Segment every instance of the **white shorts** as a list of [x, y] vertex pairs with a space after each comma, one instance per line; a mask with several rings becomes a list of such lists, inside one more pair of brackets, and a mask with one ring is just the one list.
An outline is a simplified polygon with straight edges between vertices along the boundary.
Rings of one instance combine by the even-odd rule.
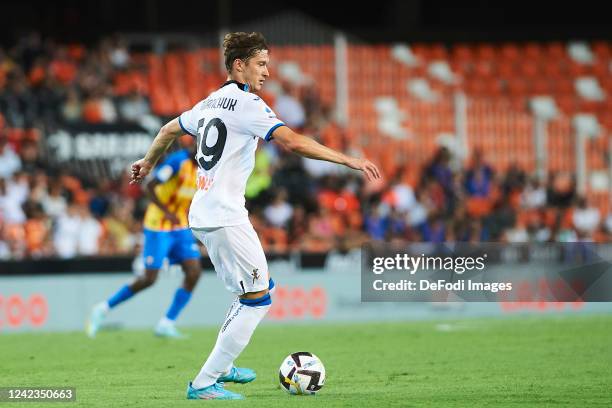
[[268, 266], [262, 246], [252, 225], [248, 222], [240, 225], [212, 228], [192, 229], [193, 233], [205, 246], [218, 276], [224, 283], [227, 289], [233, 293], [240, 295], [250, 292], [257, 292], [268, 288], [269, 282]]

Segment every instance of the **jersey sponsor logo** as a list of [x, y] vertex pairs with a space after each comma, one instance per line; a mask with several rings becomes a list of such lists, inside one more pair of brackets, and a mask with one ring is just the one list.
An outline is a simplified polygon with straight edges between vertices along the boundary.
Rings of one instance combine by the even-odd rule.
[[197, 189], [199, 190], [208, 191], [211, 187], [214, 181], [214, 177], [205, 175], [204, 174], [200, 174], [197, 178]]

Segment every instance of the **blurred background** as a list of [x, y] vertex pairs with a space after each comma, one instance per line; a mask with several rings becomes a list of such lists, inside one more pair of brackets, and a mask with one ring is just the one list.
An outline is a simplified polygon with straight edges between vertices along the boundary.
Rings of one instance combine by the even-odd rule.
[[[25, 1], [3, 1], [0, 25], [0, 273], [10, 276], [37, 274], [128, 273], [141, 248], [142, 218], [148, 201], [141, 187], [128, 185], [127, 166], [144, 154], [160, 126], [194, 105], [226, 80], [219, 40], [228, 31], [262, 31], [271, 46], [271, 76], [261, 95], [286, 124], [338, 150], [372, 159], [385, 172], [383, 181], [368, 184], [357, 174], [337, 166], [289, 155], [271, 143], [261, 146], [246, 190], [251, 219], [274, 268], [298, 272], [314, 267], [328, 272], [359, 269], [359, 248], [367, 242], [564, 242], [580, 240], [607, 242], [612, 236], [610, 196], [612, 189], [612, 29], [607, 14], [593, 2], [560, 3], [423, 0], [379, 2], [371, 6], [333, 5], [317, 0], [293, 6], [240, 1], [194, 2], [142, 0], [131, 2], [109, 1], [36, 3]], [[5, 301], [18, 292], [26, 309], [31, 302], [29, 282], [10, 293], [5, 277]]]

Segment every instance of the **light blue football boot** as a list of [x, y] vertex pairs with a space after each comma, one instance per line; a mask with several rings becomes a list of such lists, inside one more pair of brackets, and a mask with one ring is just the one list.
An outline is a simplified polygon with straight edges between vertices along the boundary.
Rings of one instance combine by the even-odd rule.
[[256, 374], [254, 370], [247, 368], [243, 368], [233, 367], [228, 374], [222, 376], [217, 379], [217, 383], [224, 382], [229, 382], [240, 383], [242, 384], [251, 382], [256, 379]]
[[159, 337], [175, 339], [184, 339], [188, 338], [188, 336], [180, 332], [173, 323], [172, 323], [163, 319], [155, 326], [154, 334]]
[[243, 395], [229, 391], [230, 390], [225, 390], [222, 383], [216, 383], [207, 387], [202, 388], [198, 389], [193, 388], [192, 383], [190, 382], [187, 389], [187, 399], [219, 400], [241, 400], [246, 398]]
[[93, 307], [86, 325], [86, 333], [90, 338], [94, 338], [99, 330], [108, 312], [108, 306], [106, 302], [101, 302]]

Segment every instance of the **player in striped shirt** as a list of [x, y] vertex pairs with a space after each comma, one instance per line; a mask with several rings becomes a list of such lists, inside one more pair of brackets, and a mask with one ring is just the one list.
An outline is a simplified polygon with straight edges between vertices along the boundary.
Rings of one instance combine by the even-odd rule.
[[181, 264], [185, 275], [182, 287], [177, 289], [170, 307], [155, 327], [155, 334], [164, 337], [182, 337], [181, 333], [175, 328], [175, 322], [179, 314], [189, 301], [200, 276], [201, 271], [200, 256], [196, 242], [189, 226], [187, 217], [191, 201], [196, 189], [196, 173], [197, 165], [194, 159], [194, 152], [184, 148], [169, 155], [156, 169], [146, 187], [151, 202], [146, 211], [144, 219], [144, 240], [143, 257], [145, 272], [132, 283], [122, 287], [108, 299], [98, 304], [93, 308], [87, 327], [87, 335], [94, 337], [109, 310], [154, 284], [165, 258], [172, 264]]

